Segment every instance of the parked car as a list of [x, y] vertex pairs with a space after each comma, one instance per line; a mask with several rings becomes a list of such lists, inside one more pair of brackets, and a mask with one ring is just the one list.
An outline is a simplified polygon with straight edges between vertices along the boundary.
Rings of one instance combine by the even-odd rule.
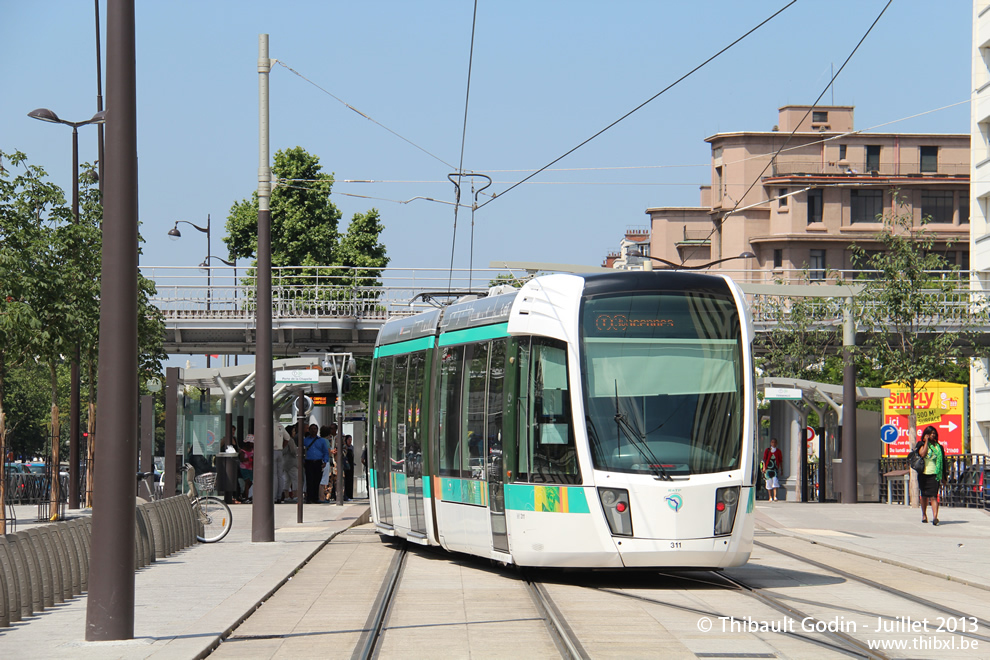
[[20, 463], [5, 463], [5, 470], [7, 474], [13, 474], [30, 473], [30, 471], [24, 464]]

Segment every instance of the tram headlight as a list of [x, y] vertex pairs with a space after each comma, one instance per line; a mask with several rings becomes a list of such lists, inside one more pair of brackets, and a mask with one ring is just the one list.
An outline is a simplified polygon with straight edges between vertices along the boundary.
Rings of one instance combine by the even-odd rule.
[[632, 536], [631, 510], [629, 504], [629, 495], [626, 489], [598, 488], [600, 501], [611, 532], [613, 536]]
[[715, 506], [714, 529], [714, 536], [722, 536], [731, 534], [733, 529], [736, 512], [739, 499], [739, 486], [729, 487], [716, 489]]

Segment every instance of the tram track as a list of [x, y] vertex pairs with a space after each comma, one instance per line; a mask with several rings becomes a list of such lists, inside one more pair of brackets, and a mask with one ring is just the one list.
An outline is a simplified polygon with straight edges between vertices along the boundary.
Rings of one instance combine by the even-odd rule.
[[569, 660], [589, 660], [590, 656], [584, 648], [543, 584], [526, 576], [526, 585], [534, 604], [544, 621], [551, 637], [563, 657]]
[[[756, 540], [753, 545], [761, 548], [832, 573], [845, 579], [854, 581], [878, 590], [886, 594], [893, 595], [951, 617], [971, 620], [980, 627], [990, 631], [990, 620], [960, 610], [921, 596], [916, 595], [829, 564], [794, 553]], [[990, 636], [964, 631], [956, 631], [955, 634], [985, 642], [990, 643]], [[906, 567], [899, 567], [903, 570], [908, 571], [913, 570]]]
[[352, 660], [370, 660], [378, 657], [381, 641], [384, 636], [395, 599], [397, 589], [402, 577], [408, 555], [408, 543], [403, 543], [401, 549], [396, 553], [391, 562], [385, 579], [373, 605], [367, 623], [352, 656]]

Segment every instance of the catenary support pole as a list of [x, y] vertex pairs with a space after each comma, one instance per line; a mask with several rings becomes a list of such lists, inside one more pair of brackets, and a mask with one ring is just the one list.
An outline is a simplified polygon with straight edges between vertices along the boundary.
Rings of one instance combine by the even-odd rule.
[[269, 56], [269, 37], [262, 33], [259, 37], [259, 55], [257, 65], [259, 76], [259, 112], [258, 231], [256, 294], [257, 305], [256, 322], [256, 345], [255, 434], [258, 441], [255, 445], [254, 494], [252, 508], [252, 542], [274, 542], [274, 509], [272, 475], [273, 445], [272, 378], [272, 345], [270, 200], [271, 178], [269, 163], [269, 73], [272, 65]]
[[843, 307], [843, 383], [842, 426], [841, 503], [856, 503], [858, 499], [858, 488], [856, 430], [856, 370], [853, 350], [856, 344], [856, 332], [854, 310], [854, 300], [851, 296], [846, 298]]
[[135, 29], [134, 0], [107, 0], [107, 79], [108, 95], [106, 193], [104, 201], [99, 356], [100, 403], [97, 413], [97, 427], [100, 431], [100, 458], [96, 467], [92, 524], [92, 546], [85, 636], [88, 642], [133, 639], [135, 590], [134, 565], [135, 520], [134, 471], [136, 456], [138, 349], [137, 336], [138, 214], [138, 185]]

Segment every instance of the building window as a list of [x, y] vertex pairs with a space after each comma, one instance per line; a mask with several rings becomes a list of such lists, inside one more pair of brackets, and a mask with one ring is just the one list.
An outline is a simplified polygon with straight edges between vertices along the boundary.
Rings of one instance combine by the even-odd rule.
[[787, 194], [788, 190], [785, 188], [779, 188], [778, 191], [778, 202], [779, 208], [787, 208], [788, 202]]
[[951, 224], [953, 220], [953, 192], [947, 191], [923, 190], [921, 194], [921, 212], [922, 218], [934, 223], [945, 224]]
[[773, 268], [782, 268], [782, 249], [773, 249]]
[[846, 160], [847, 156], [847, 145], [843, 144], [839, 144], [839, 160]]
[[882, 214], [883, 208], [883, 191], [872, 189], [854, 189], [850, 191], [851, 198], [850, 209], [850, 223], [874, 223], [879, 221], [878, 216]]
[[866, 145], [866, 172], [880, 171], [880, 157], [881, 145]]
[[650, 243], [638, 243], [635, 249], [639, 252], [642, 257], [650, 257]]
[[723, 193], [722, 184], [722, 167], [716, 167], [715, 169], [717, 190], [716, 197], [716, 201], [721, 201]]
[[920, 172], [925, 173], [936, 173], [938, 170], [938, 146], [920, 146]]
[[960, 191], [959, 196], [959, 224], [969, 224], [970, 220], [970, 200], [967, 191]]
[[810, 261], [809, 278], [813, 281], [825, 280], [825, 272], [826, 266], [825, 257], [826, 251], [823, 249], [814, 249], [810, 251]]
[[813, 189], [808, 191], [807, 200], [807, 204], [808, 224], [823, 222], [822, 212], [823, 214], [823, 194], [821, 189]]
[[827, 111], [812, 111], [812, 122], [818, 123], [822, 122], [823, 123], [828, 121], [828, 115]]

